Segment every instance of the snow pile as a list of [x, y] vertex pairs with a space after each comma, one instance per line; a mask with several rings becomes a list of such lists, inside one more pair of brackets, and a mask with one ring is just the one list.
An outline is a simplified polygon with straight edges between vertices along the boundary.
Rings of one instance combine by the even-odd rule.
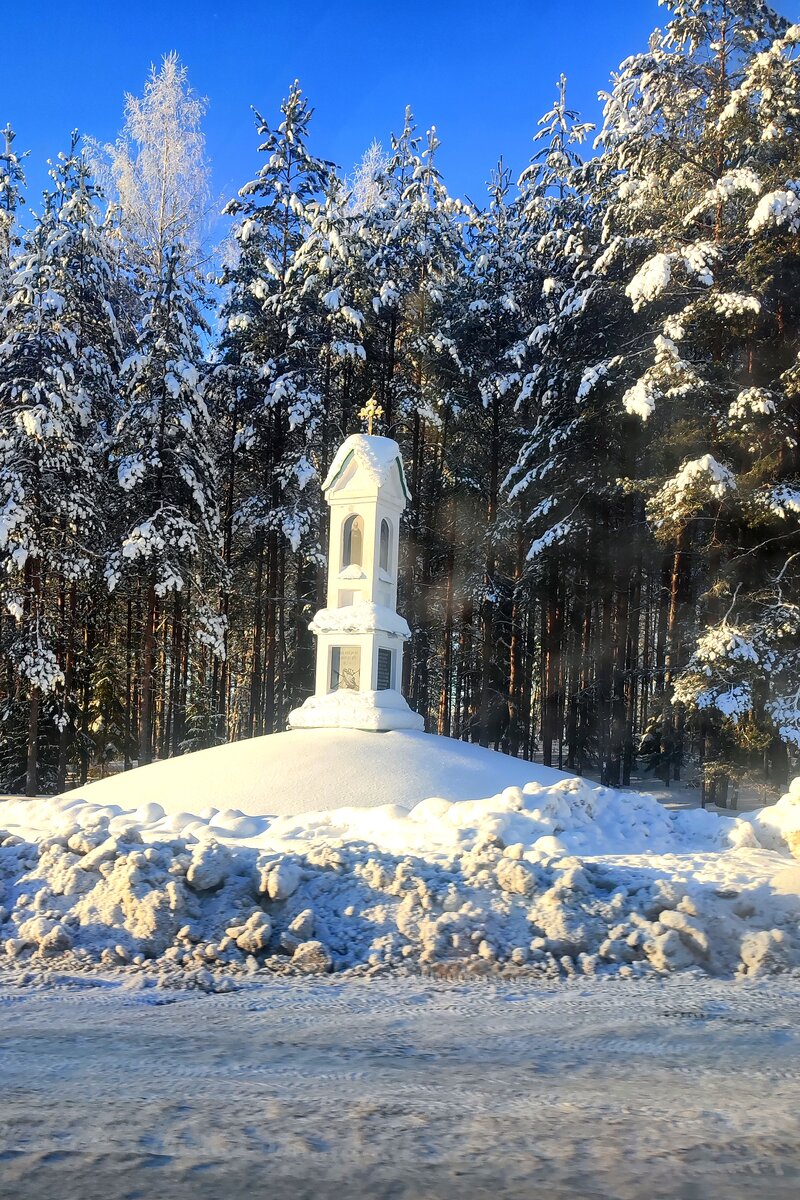
[[782, 852], [788, 852], [800, 860], [800, 777], [793, 780], [787, 793], [774, 805], [765, 808], [754, 814], [751, 818], [753, 830], [758, 841], [762, 846]]
[[750, 829], [741, 834], [735, 821], [723, 821], [702, 809], [674, 814], [646, 795], [596, 786], [580, 778], [567, 776], [554, 784], [531, 783], [510, 787], [490, 798], [454, 802], [441, 798], [428, 798], [407, 812], [394, 806], [366, 809], [336, 809], [322, 813], [280, 817], [269, 825], [268, 842], [297, 849], [312, 841], [370, 843], [394, 854], [414, 854], [433, 860], [471, 851], [471, 846], [491, 844], [518, 845], [536, 856], [671, 853], [683, 847], [725, 848], [742, 839], [754, 843]]
[[289, 715], [289, 722], [294, 729], [351, 729], [376, 732], [404, 730], [421, 730], [425, 727], [423, 718], [409, 707], [402, 694], [392, 688], [376, 691], [358, 691], [343, 688], [322, 696], [318, 695], [309, 697], [300, 708], [294, 709]]
[[[568, 778], [564, 773], [463, 742], [407, 730], [375, 734], [354, 729], [314, 728], [258, 737], [162, 761], [100, 781], [67, 794], [69, 804], [79, 798], [91, 803], [133, 810], [155, 802], [170, 816], [234, 810], [249, 816], [269, 817], [342, 807], [397, 805], [407, 810], [430, 795], [457, 800], [491, 795], [506, 786], [521, 786], [533, 779], [549, 784]], [[361, 704], [354, 693], [342, 696], [331, 704]], [[380, 692], [380, 707], [391, 704], [397, 693]], [[395, 713], [403, 712], [395, 699]], [[26, 806], [28, 815], [36, 810]]]
[[[272, 820], [233, 812], [167, 813], [153, 801], [135, 811], [74, 799], [0, 804], [0, 920], [0, 967], [18, 972], [51, 968], [83, 970], [129, 965], [169, 982], [228, 987], [237, 976], [261, 971], [300, 974], [348, 970], [472, 974], [530, 972], [547, 977], [602, 974], [639, 975], [694, 968], [716, 975], [751, 975], [800, 967], [800, 871], [786, 853], [800, 786], [756, 820], [719, 818], [703, 811], [671, 813], [649, 797], [592, 786], [581, 779], [566, 778], [507, 788], [492, 797], [459, 803], [431, 797], [407, 811], [396, 806], [295, 814]], [[779, 832], [783, 851], [765, 847]]]

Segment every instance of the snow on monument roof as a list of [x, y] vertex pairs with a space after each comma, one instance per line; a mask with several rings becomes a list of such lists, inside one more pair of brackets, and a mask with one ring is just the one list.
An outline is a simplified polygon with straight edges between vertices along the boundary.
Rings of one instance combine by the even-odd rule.
[[354, 434], [347, 437], [337, 452], [322, 486], [325, 493], [331, 488], [351, 457], [355, 458], [358, 467], [367, 474], [376, 487], [381, 487], [386, 483], [394, 465], [398, 468], [402, 487], [406, 498], [410, 500], [411, 496], [406, 479], [399, 447], [393, 439], [368, 434]]

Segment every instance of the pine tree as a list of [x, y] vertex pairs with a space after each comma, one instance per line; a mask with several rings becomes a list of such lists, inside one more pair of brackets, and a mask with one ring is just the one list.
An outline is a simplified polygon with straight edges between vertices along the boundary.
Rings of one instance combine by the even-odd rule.
[[17, 633], [10, 650], [17, 678], [17, 702], [27, 695], [26, 791], [32, 795], [38, 786], [40, 741], [48, 735], [41, 723], [45, 714], [60, 731], [57, 780], [63, 787], [68, 740], [65, 735], [73, 717], [77, 589], [96, 574], [103, 538], [105, 433], [116, 387], [118, 341], [114, 316], [105, 298], [111, 268], [86, 161], [77, 152], [77, 134], [68, 153], [52, 171], [55, 188], [45, 196], [44, 211], [27, 238], [12, 279], [9, 299], [1, 319], [5, 335], [0, 351], [0, 492], [4, 497], [0, 526], [4, 604], [17, 621]]
[[[595, 185], [590, 165], [585, 167], [579, 149], [591, 128], [566, 102], [566, 81], [562, 75], [554, 107], [542, 117], [535, 141], [543, 143], [520, 180], [528, 256], [538, 265], [539, 295], [530, 307], [521, 358], [521, 382], [514, 395], [525, 436], [505, 483], [509, 500], [525, 508], [525, 577], [538, 606], [540, 657], [540, 714], [544, 762], [553, 762], [553, 743], [558, 741], [559, 764], [566, 733], [569, 766], [584, 771], [597, 756], [604, 771], [612, 686], [609, 661], [600, 661], [595, 672], [586, 652], [593, 620], [607, 620], [613, 602], [614, 566], [610, 552], [611, 530], [617, 522], [619, 423], [613, 419], [613, 319], [604, 290], [590, 268], [602, 233], [590, 196]], [[567, 730], [562, 729], [561, 711], [568, 711]], [[595, 612], [595, 595], [604, 599]]]
[[529, 317], [541, 288], [541, 273], [528, 250], [525, 209], [519, 198], [511, 200], [511, 172], [500, 161], [488, 185], [489, 202], [485, 210], [472, 213], [468, 230], [469, 298], [459, 331], [459, 353], [465, 368], [468, 400], [459, 416], [457, 442], [460, 474], [470, 479], [480, 495], [482, 511], [475, 514], [474, 526], [484, 535], [484, 545], [471, 546], [470, 564], [483, 563], [482, 577], [474, 580], [472, 600], [478, 609], [480, 625], [480, 687], [473, 723], [482, 746], [494, 741], [512, 725], [511, 737], [514, 748], [519, 743], [519, 664], [515, 646], [519, 638], [521, 566], [519, 552], [522, 531], [518, 506], [502, 504], [501, 488], [518, 452], [515, 408], [522, 381]]
[[4, 301], [6, 297], [12, 258], [19, 244], [19, 237], [16, 226], [18, 208], [24, 203], [23, 191], [26, 181], [22, 163], [27, 154], [17, 155], [13, 147], [16, 135], [8, 123], [0, 133], [3, 139], [3, 148], [0, 154], [0, 299]]
[[466, 262], [461, 209], [447, 194], [436, 162], [440, 143], [434, 127], [423, 138], [417, 135], [412, 114], [408, 109], [402, 135], [393, 139], [388, 207], [379, 216], [377, 246], [368, 263], [375, 272], [372, 301], [377, 327], [370, 342], [377, 347], [376, 364], [383, 386], [375, 389], [386, 427], [405, 443], [412, 499], [406, 514], [407, 530], [402, 592], [404, 607], [415, 636], [411, 653], [404, 658], [405, 686], [415, 707], [428, 718], [432, 692], [430, 674], [433, 641], [440, 608], [435, 549], [440, 540], [438, 516], [454, 414], [462, 391], [463, 368], [457, 341], [459, 269]]
[[[684, 705], [673, 708], [671, 692], [691, 654], [691, 608], [705, 574], [702, 615], [713, 628], [730, 593], [753, 570], [752, 519], [760, 495], [780, 476], [793, 411], [779, 380], [780, 365], [789, 368], [788, 339], [775, 328], [792, 315], [786, 268], [775, 274], [773, 250], [757, 238], [772, 222], [769, 198], [762, 200], [764, 167], [772, 181], [790, 168], [796, 137], [783, 109], [771, 126], [758, 111], [758, 97], [772, 92], [756, 81], [771, 61], [784, 78], [778, 86], [784, 104], [795, 40], [783, 41], [787, 25], [760, 1], [691, 0], [670, 6], [674, 14], [663, 35], [654, 38], [649, 53], [627, 61], [607, 102], [604, 135], [606, 173], [617, 178], [617, 199], [609, 203], [605, 221], [617, 233], [606, 259], [634, 258], [626, 290], [634, 312], [644, 314], [651, 348], [633, 343], [625, 367], [636, 355], [636, 376], [622, 399], [627, 410], [648, 424], [648, 456], [639, 466], [651, 526], [672, 557], [661, 753], [672, 760], [677, 777], [684, 750]], [[741, 563], [735, 546], [748, 546]], [[769, 568], [769, 551], [757, 574]], [[747, 594], [738, 588], [739, 606]]]
[[[330, 359], [335, 347], [323, 330], [331, 313], [349, 329], [357, 330], [358, 317], [334, 284], [321, 293], [316, 283], [336, 270], [337, 246], [332, 254], [321, 246], [317, 262], [312, 261], [308, 240], [330, 237], [337, 225], [331, 222], [331, 164], [313, 156], [307, 147], [311, 111], [296, 81], [281, 108], [281, 121], [275, 130], [257, 113], [264, 165], [225, 210], [235, 218], [236, 260], [223, 277], [227, 292], [222, 360], [237, 379], [235, 410], [231, 414], [236, 477], [236, 507], [230, 518], [246, 543], [243, 552], [254, 568], [253, 613], [254, 632], [250, 666], [250, 700], [247, 727], [251, 733], [278, 728], [292, 696], [276, 697], [279, 642], [283, 636], [275, 597], [285, 594], [292, 562], [301, 580], [295, 590], [304, 596], [309, 569], [315, 573], [321, 560], [320, 536], [321, 498], [315, 452], [323, 439], [327, 416], [325, 386], [320, 374], [322, 341], [326, 342]], [[339, 339], [351, 360], [352, 333]]]
[[123, 366], [125, 405], [112, 438], [112, 453], [121, 495], [120, 538], [110, 553], [106, 570], [110, 591], [122, 582], [138, 584], [143, 600], [143, 618], [139, 761], [149, 762], [154, 752], [154, 697], [157, 623], [165, 601], [171, 598], [173, 627], [191, 622], [197, 639], [217, 654], [223, 653], [222, 626], [213, 600], [219, 575], [218, 510], [210, 415], [203, 394], [203, 369], [199, 338], [204, 328], [195, 287], [183, 271], [181, 252], [176, 246], [164, 259], [162, 274], [144, 300], [146, 315], [138, 348]]

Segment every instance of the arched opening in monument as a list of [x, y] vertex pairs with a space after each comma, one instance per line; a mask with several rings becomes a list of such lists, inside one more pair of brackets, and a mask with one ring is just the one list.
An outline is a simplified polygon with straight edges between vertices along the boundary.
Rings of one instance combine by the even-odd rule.
[[342, 569], [352, 566], [361, 566], [363, 561], [364, 523], [362, 517], [354, 514], [346, 518], [343, 526]]
[[389, 522], [385, 518], [381, 520], [380, 533], [379, 558], [379, 569], [388, 576], [390, 571], [391, 537], [391, 530]]

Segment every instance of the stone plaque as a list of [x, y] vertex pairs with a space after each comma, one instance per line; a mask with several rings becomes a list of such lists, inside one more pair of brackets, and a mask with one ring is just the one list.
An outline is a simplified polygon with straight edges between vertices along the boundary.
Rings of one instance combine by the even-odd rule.
[[391, 688], [392, 672], [392, 651], [381, 648], [378, 652], [376, 690], [387, 690]]
[[331, 686], [334, 690], [338, 688], [353, 690], [360, 690], [360, 648], [356, 646], [345, 646], [343, 647], [333, 647], [331, 654]]

